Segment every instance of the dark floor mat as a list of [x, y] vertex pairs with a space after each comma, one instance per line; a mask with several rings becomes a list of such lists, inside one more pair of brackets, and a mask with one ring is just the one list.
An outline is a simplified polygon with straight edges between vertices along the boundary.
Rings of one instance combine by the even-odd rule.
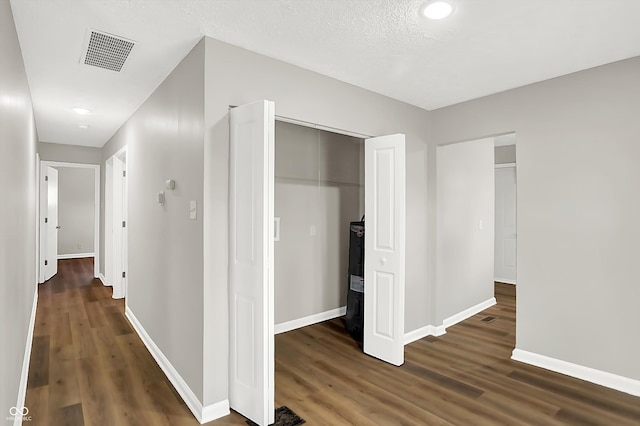
[[[300, 417], [290, 409], [286, 406], [282, 406], [275, 410], [275, 422], [270, 426], [296, 426], [304, 424], [305, 420]], [[246, 423], [251, 426], [257, 426], [257, 424], [251, 420], [247, 420]]]

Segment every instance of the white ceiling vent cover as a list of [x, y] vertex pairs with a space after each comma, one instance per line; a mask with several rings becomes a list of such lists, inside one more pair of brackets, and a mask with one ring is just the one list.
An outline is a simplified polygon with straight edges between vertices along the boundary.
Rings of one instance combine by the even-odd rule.
[[135, 42], [127, 39], [106, 33], [94, 30], [89, 30], [87, 36], [83, 57], [81, 59], [81, 63], [117, 72], [121, 72], [130, 53], [135, 45]]

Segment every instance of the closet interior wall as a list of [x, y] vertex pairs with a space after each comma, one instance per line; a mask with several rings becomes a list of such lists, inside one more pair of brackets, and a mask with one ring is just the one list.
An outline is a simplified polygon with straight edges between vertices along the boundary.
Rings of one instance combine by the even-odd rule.
[[364, 141], [361, 139], [288, 123], [277, 121], [275, 137], [275, 217], [280, 219], [280, 238], [275, 243], [275, 321], [276, 325], [333, 310], [346, 305], [348, 265], [349, 222], [360, 220], [364, 211]]

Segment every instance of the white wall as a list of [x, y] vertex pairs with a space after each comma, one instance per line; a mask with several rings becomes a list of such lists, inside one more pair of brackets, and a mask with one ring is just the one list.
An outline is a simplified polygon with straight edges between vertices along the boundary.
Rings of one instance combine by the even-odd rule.
[[485, 139], [442, 146], [437, 148], [437, 202], [438, 208], [437, 225], [437, 294], [436, 325], [441, 325], [443, 320], [492, 298], [494, 294], [493, 269], [494, 263], [494, 138]]
[[349, 222], [360, 220], [364, 208], [363, 141], [359, 139], [277, 121], [276, 126], [275, 162], [275, 216], [281, 219], [280, 241], [275, 242], [275, 323], [278, 324], [335, 309], [346, 305], [348, 262]]
[[[203, 150], [204, 78], [204, 43], [200, 42], [186, 57], [103, 148], [103, 163], [122, 147], [127, 145], [128, 215], [128, 292], [127, 305], [142, 325], [150, 337], [181, 376], [194, 394], [201, 402], [203, 395], [203, 249]], [[156, 203], [156, 193], [163, 190], [166, 179], [175, 179], [175, 191], [165, 190], [166, 201], [163, 207]], [[189, 220], [189, 206], [191, 199], [198, 203], [197, 220]], [[104, 234], [104, 219], [100, 225]]]
[[204, 232], [205, 262], [205, 298], [207, 305], [205, 312], [205, 404], [227, 399], [228, 363], [228, 314], [227, 310], [228, 220], [228, 129], [227, 114], [229, 105], [241, 105], [264, 99], [275, 101], [277, 115], [372, 136], [399, 133], [406, 133], [407, 183], [407, 218], [411, 231], [407, 233], [406, 296], [405, 328], [408, 332], [430, 324], [431, 308], [425, 305], [430, 299], [432, 279], [429, 273], [429, 245], [427, 237], [427, 198], [431, 189], [427, 187], [427, 142], [430, 126], [430, 115], [426, 111], [322, 75], [218, 41], [205, 37], [206, 50], [205, 119], [205, 218]]
[[36, 286], [36, 158], [37, 140], [30, 93], [10, 6], [8, 0], [0, 0], [0, 92], [0, 182], [4, 182], [0, 218], [0, 417], [3, 421], [9, 414], [9, 409], [19, 404], [19, 390]]
[[96, 164], [101, 164], [102, 160], [102, 149], [91, 147], [60, 144], [40, 142], [38, 145], [38, 151], [42, 161], [66, 162], [73, 163]]
[[640, 257], [640, 200], [638, 196], [640, 145], [640, 58], [633, 58], [437, 110], [432, 113], [434, 141], [443, 143], [517, 131], [518, 180], [517, 211], [518, 247], [517, 348], [557, 359], [640, 380], [640, 341], [637, 337], [640, 323], [640, 288], [636, 266]]
[[58, 171], [58, 223], [60, 227], [58, 234], [58, 255], [67, 255], [93, 253], [94, 249], [94, 209], [95, 193], [94, 170], [87, 168], [55, 167]]

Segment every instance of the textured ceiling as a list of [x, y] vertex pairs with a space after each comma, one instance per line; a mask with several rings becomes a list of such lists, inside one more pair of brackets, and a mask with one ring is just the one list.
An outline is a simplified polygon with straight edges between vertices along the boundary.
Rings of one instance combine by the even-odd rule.
[[[640, 0], [455, 0], [455, 13], [446, 20], [432, 21], [419, 17], [420, 0], [11, 0], [12, 7], [32, 92], [39, 136], [42, 141], [101, 147], [131, 115], [197, 42], [204, 35], [259, 52], [429, 110], [626, 58], [640, 55]], [[89, 29], [105, 31], [137, 42], [122, 74], [81, 65], [82, 47]], [[69, 109], [75, 106], [83, 106], [93, 111], [88, 116], [78, 116]], [[78, 129], [78, 123], [90, 124], [88, 129]]]

